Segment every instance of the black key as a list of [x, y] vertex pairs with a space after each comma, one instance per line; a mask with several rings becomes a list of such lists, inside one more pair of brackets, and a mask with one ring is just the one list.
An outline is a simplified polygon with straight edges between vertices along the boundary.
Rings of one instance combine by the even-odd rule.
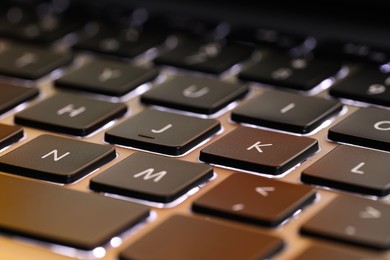
[[114, 237], [119, 235], [147, 218], [150, 210], [144, 206], [91, 193], [86, 193], [43, 183], [34, 182], [0, 175], [0, 208], [5, 209], [0, 211], [0, 232], [57, 244], [83, 250], [91, 250], [104, 245]]
[[390, 206], [378, 201], [374, 201], [357, 197], [347, 196], [340, 196], [330, 203], [302, 226], [301, 231], [302, 233], [343, 242], [355, 244], [361, 246], [386, 250], [390, 248], [390, 226], [387, 224], [390, 217]]
[[240, 227], [229, 225], [206, 218], [198, 218], [186, 216], [176, 215], [166, 220], [161, 224], [122, 251], [119, 256], [121, 260], [140, 259], [167, 259], [206, 260], [225, 259], [229, 260], [238, 259], [265, 259], [273, 255], [282, 248], [284, 244], [282, 240], [276, 237], [253, 230], [240, 228]]
[[119, 104], [86, 98], [78, 95], [59, 93], [23, 111], [15, 114], [15, 123], [32, 127], [79, 136], [85, 136], [92, 133], [109, 122], [123, 115], [127, 110], [126, 104]]
[[208, 73], [219, 74], [225, 71], [234, 65], [250, 57], [252, 51], [252, 47], [246, 45], [228, 42], [227, 43], [221, 42], [209, 42], [192, 38], [179, 38], [179, 42], [177, 47], [166, 53], [163, 53], [154, 60], [155, 63], [173, 66]]
[[63, 38], [67, 35], [77, 30], [82, 26], [83, 22], [79, 13], [71, 13], [70, 9], [64, 11], [64, 6], [60, 8], [56, 8], [54, 3], [52, 7], [45, 6], [43, 9], [39, 1], [27, 3], [27, 5], [24, 3], [20, 5], [11, 5], [2, 16], [4, 17], [1, 21], [0, 34], [13, 39], [48, 45]]
[[231, 119], [238, 122], [251, 124], [304, 134], [306, 134], [312, 131], [323, 123], [327, 119], [341, 111], [342, 106], [339, 102], [332, 100], [328, 100], [321, 98], [304, 96], [285, 92], [274, 91], [270, 92], [266, 92], [233, 110], [231, 114]]
[[19, 105], [20, 104], [37, 96], [39, 93], [38, 89], [32, 88], [19, 87], [19, 86], [4, 84], [0, 84], [0, 114], [1, 114]]
[[92, 23], [86, 26], [88, 28], [93, 27], [96, 32], [75, 44], [73, 47], [78, 50], [84, 50], [121, 57], [132, 58], [145, 52], [150, 49], [163, 43], [167, 36], [162, 31], [150, 30], [144, 30], [142, 31], [136, 28], [131, 27], [123, 28], [113, 28], [112, 26], [108, 26], [101, 23]]
[[294, 49], [302, 49], [308, 46], [312, 47], [315, 43], [315, 39], [299, 34], [294, 34], [287, 32], [272, 29], [268, 28], [250, 28], [247, 26], [234, 26], [228, 36], [229, 39], [247, 42], [255, 43], [256, 45], [273, 48], [274, 49], [280, 49], [286, 51], [290, 51]]
[[354, 71], [353, 73], [342, 80], [339, 81], [330, 88], [329, 94], [335, 97], [343, 98], [347, 99], [375, 104], [390, 107], [390, 72], [385, 73], [379, 70], [378, 66], [364, 66]]
[[24, 136], [22, 127], [9, 125], [0, 124], [0, 149], [1, 149], [19, 140]]
[[211, 119], [205, 119], [176, 114], [154, 110], [150, 110], [146, 109], [122, 123], [107, 131], [105, 135], [105, 141], [113, 143], [136, 148], [170, 155], [182, 155], [216, 133], [221, 129], [221, 125], [217, 120]]
[[173, 201], [186, 193], [191, 189], [205, 182], [213, 176], [213, 169], [208, 165], [190, 162], [143, 153], [135, 153], [92, 179], [90, 183], [90, 188], [97, 191], [105, 192], [127, 196], [139, 199], [148, 200], [156, 202], [168, 203]]
[[245, 69], [239, 74], [239, 78], [246, 81], [253, 81], [272, 85], [306, 91], [312, 89], [325, 80], [335, 75], [341, 68], [340, 63], [334, 60], [330, 60], [318, 57], [303, 57], [293, 58], [286, 54], [280, 53], [274, 53], [264, 58], [264, 59]]
[[348, 143], [383, 150], [390, 151], [390, 111], [371, 107], [367, 108], [362, 108], [357, 111], [328, 130], [328, 138], [331, 140], [344, 143]]
[[55, 182], [64, 183], [70, 183], [76, 181], [100, 166], [115, 158], [116, 155], [115, 150], [112, 146], [98, 144], [61, 137], [46, 135], [42, 135], [0, 157], [0, 170], [18, 175]]
[[226, 166], [244, 170], [262, 173], [266, 174], [277, 175], [281, 174], [310, 156], [316, 152], [319, 148], [317, 140], [312, 138], [296, 136], [246, 127], [238, 127], [231, 132], [212, 143], [200, 151], [200, 160], [206, 162], [218, 165]]
[[193, 77], [175, 77], [168, 80], [144, 93], [141, 97], [141, 102], [145, 104], [161, 106], [181, 110], [197, 113], [210, 115], [217, 112], [231, 103], [245, 96], [248, 92], [248, 86], [225, 82], [219, 80]]
[[341, 59], [346, 61], [363, 62], [365, 63], [370, 62], [377, 64], [382, 64], [389, 61], [390, 57], [390, 49], [386, 49], [382, 47], [374, 46], [375, 45], [360, 42], [342, 41], [332, 39], [319, 42], [313, 52], [323, 56], [330, 57], [333, 59]]
[[62, 66], [69, 64], [73, 60], [73, 55], [68, 52], [59, 52], [46, 47], [46, 48], [33, 45], [23, 45], [21, 44], [12, 43], [4, 45], [7, 47], [0, 51], [0, 74], [13, 77], [17, 77], [30, 80], [38, 79], [46, 75]]
[[308, 183], [341, 189], [343, 190], [371, 195], [384, 196], [390, 194], [390, 177], [388, 171], [387, 165], [390, 160], [390, 155], [389, 153], [343, 145], [336, 148], [302, 172], [301, 179], [303, 182]]
[[[105, 59], [99, 59], [95, 58], [78, 68], [74, 69], [55, 81], [56, 87], [86, 91], [113, 96], [121, 96], [133, 90], [142, 84], [155, 78], [158, 74], [157, 70], [139, 67], [134, 66], [124, 62]], [[84, 76], [88, 74], [88, 78]]]
[[193, 202], [192, 209], [196, 212], [204, 213], [226, 218], [259, 225], [276, 226], [281, 223], [315, 199], [315, 192], [310, 186], [292, 184], [263, 177], [248, 174], [234, 173], [205, 194]]

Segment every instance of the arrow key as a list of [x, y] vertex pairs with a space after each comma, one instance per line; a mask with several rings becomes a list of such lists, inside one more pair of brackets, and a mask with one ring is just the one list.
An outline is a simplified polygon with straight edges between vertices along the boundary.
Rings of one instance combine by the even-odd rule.
[[312, 188], [308, 186], [289, 183], [263, 177], [241, 173], [234, 173], [222, 182], [194, 202], [192, 206], [193, 211], [212, 215], [254, 224], [269, 226], [276, 226], [283, 222], [291, 216], [298, 210], [310, 203], [315, 199], [315, 193]]
[[348, 196], [340, 196], [334, 200], [302, 226], [301, 231], [304, 234], [317, 236], [325, 238], [372, 248], [387, 250], [390, 248], [390, 226], [387, 224], [390, 216], [390, 206], [384, 203], [356, 197]]

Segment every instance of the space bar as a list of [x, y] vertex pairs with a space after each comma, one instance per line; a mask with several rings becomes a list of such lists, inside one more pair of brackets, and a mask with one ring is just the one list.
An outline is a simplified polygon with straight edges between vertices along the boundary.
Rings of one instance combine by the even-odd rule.
[[10, 235], [14, 235], [75, 248], [81, 250], [91, 250], [105, 244], [112, 238], [127, 230], [149, 216], [149, 207], [129, 202], [106, 197], [93, 193], [88, 193], [72, 190], [46, 183], [40, 183], [8, 176], [0, 175], [0, 232]]

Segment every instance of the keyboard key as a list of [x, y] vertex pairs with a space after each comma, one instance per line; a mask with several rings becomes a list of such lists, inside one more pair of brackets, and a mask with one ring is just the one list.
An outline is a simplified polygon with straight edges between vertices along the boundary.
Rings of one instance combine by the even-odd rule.
[[1, 114], [19, 105], [20, 104], [37, 96], [39, 93], [38, 89], [32, 88], [27, 88], [14, 85], [2, 84], [0, 84], [0, 114]]
[[[69, 72], [55, 81], [56, 87], [86, 91], [113, 96], [121, 96], [133, 90], [140, 85], [153, 79], [158, 75], [157, 70], [133, 66], [127, 63], [105, 59], [99, 59], [95, 58], [82, 66]], [[88, 74], [88, 78], [84, 76]]]
[[201, 150], [199, 159], [204, 162], [250, 171], [267, 174], [278, 175], [283, 173], [304, 160], [316, 152], [319, 148], [317, 140], [312, 138], [296, 136], [246, 127], [238, 127], [231, 132], [212, 143], [205, 148]]
[[336, 75], [341, 68], [340, 63], [334, 60], [329, 60], [318, 57], [300, 57], [294, 58], [282, 53], [274, 53], [248, 68], [241, 70], [243, 71], [239, 74], [239, 78], [246, 81], [252, 81], [288, 88], [307, 91], [312, 89], [325, 80]]
[[377, 66], [364, 66], [357, 70], [353, 73], [347, 77], [333, 85], [329, 90], [329, 94], [335, 97], [342, 98], [374, 104], [379, 105], [390, 107], [390, 73], [385, 73], [381, 72]]
[[374, 150], [341, 145], [333, 150], [328, 154], [302, 172], [301, 178], [302, 182], [336, 188], [348, 191], [370, 195], [383, 196], [390, 194], [390, 178], [386, 164], [390, 161], [390, 154]]
[[311, 46], [315, 44], [315, 40], [313, 38], [300, 34], [295, 34], [288, 32], [266, 28], [258, 28], [254, 27], [250, 28], [247, 26], [233, 26], [232, 30], [228, 36], [229, 39], [241, 41], [254, 43], [262, 47], [269, 47], [273, 49], [278, 49], [288, 51], [302, 49], [307, 46]]
[[310, 219], [302, 226], [301, 231], [304, 234], [355, 244], [361, 246], [385, 250], [390, 248], [390, 227], [387, 222], [390, 216], [390, 206], [378, 201], [374, 201], [357, 197], [347, 196], [340, 197], [334, 200], [312, 218]]
[[245, 96], [248, 92], [248, 86], [225, 82], [219, 80], [193, 77], [174, 77], [153, 88], [141, 95], [141, 102], [148, 105], [154, 105], [197, 113], [210, 115], [217, 112], [231, 103]]
[[29, 108], [15, 115], [15, 123], [36, 128], [78, 136], [85, 136], [92, 133], [109, 122], [123, 115], [127, 110], [126, 104], [114, 103], [86, 98], [79, 95], [60, 93], [55, 94], [57, 95], [52, 96]]
[[297, 211], [315, 199], [315, 193], [313, 189], [308, 186], [293, 184], [248, 174], [238, 173], [231, 175], [201, 197], [194, 201], [192, 208], [195, 212], [203, 213], [254, 224], [270, 226], [277, 226], [290, 217]]
[[161, 64], [173, 66], [208, 73], [219, 74], [225, 71], [234, 65], [250, 57], [252, 53], [252, 47], [247, 45], [230, 42], [225, 43], [223, 42], [209, 42], [190, 37], [186, 38], [182, 37], [179, 40], [178, 46], [168, 52], [164, 53], [157, 57], [154, 61], [157, 64]]
[[71, 11], [71, 7], [67, 10], [63, 6], [55, 10], [54, 4], [52, 7], [46, 6], [44, 9], [41, 5], [43, 1], [24, 3], [17, 3], [15, 6], [15, 2], [7, 9], [6, 14], [2, 14], [6, 18], [1, 20], [0, 34], [21, 41], [26, 41], [41, 44], [49, 45], [56, 41], [60, 40], [69, 34], [79, 29], [83, 23], [80, 14]]
[[33, 80], [38, 79], [48, 74], [62, 66], [68, 65], [73, 60], [73, 55], [68, 52], [61, 52], [53, 50], [49, 48], [40, 47], [35, 45], [25, 45], [13, 43], [3, 45], [6, 46], [0, 52], [0, 74], [8, 76], [21, 78], [29, 80]]
[[85, 27], [89, 29], [93, 27], [94, 33], [90, 33], [91, 30], [88, 30], [88, 36], [77, 43], [72, 47], [78, 50], [83, 50], [120, 57], [132, 58], [145, 52], [150, 49], [163, 43], [167, 37], [166, 34], [161, 31], [153, 30], [141, 30], [132, 27], [120, 28], [113, 28], [113, 26], [108, 26], [102, 23], [90, 23]]
[[208, 165], [184, 161], [145, 153], [135, 153], [120, 162], [92, 179], [90, 183], [90, 188], [97, 191], [106, 192], [146, 200], [165, 203], [171, 202], [183, 195], [191, 189], [205, 182], [213, 176], [213, 169]]
[[24, 136], [22, 127], [17, 126], [1, 124], [0, 122], [0, 149], [1, 149], [19, 140]]
[[244, 259], [264, 259], [273, 255], [283, 247], [283, 241], [276, 237], [256, 231], [228, 225], [211, 219], [191, 217], [187, 216], [176, 215], [171, 217], [122, 251], [120, 255], [120, 260], [141, 259], [160, 259], [163, 255], [165, 259], [208, 260], [223, 259], [227, 260]]
[[345, 61], [363, 62], [365, 63], [369, 62], [377, 64], [383, 64], [389, 61], [390, 57], [390, 49], [376, 46], [369, 44], [360, 42], [342, 41], [331, 39], [333, 40], [324, 40], [320, 41], [314, 50], [315, 53], [334, 59], [341, 59]]
[[231, 119], [238, 122], [273, 128], [281, 130], [305, 134], [309, 133], [319, 126], [327, 119], [341, 111], [342, 106], [339, 102], [332, 100], [328, 100], [321, 98], [305, 96], [284, 92], [271, 91], [262, 94], [233, 110], [231, 114]]
[[105, 141], [126, 146], [159, 153], [178, 156], [187, 152], [216, 133], [222, 128], [218, 120], [197, 118], [193, 117], [154, 110], [145, 109], [145, 110], [107, 131], [105, 135]]
[[29, 238], [84, 250], [92, 250], [100, 246], [104, 246], [112, 238], [118, 235], [144, 220], [148, 217], [150, 211], [147, 207], [129, 202], [114, 199], [92, 193], [86, 193], [43, 183], [36, 182], [0, 175], [0, 208], [5, 209], [0, 211], [0, 232]]
[[0, 170], [14, 174], [49, 181], [63, 183], [71, 183], [78, 180], [100, 166], [114, 159], [116, 155], [115, 150], [112, 146], [92, 143], [67, 138], [48, 135], [42, 135], [15, 149], [0, 157]]
[[371, 107], [366, 108], [362, 108], [357, 111], [328, 130], [328, 138], [331, 140], [344, 143], [348, 143], [371, 148], [390, 151], [390, 111]]

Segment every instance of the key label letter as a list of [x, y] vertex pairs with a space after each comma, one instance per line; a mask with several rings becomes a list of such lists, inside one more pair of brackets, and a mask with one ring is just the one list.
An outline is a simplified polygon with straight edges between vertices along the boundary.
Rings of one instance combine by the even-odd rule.
[[363, 175], [364, 173], [365, 172], [360, 169], [366, 164], [363, 162], [362, 162], [360, 163], [354, 167], [351, 171], [353, 173], [359, 174]]
[[134, 178], [136, 178], [140, 177], [144, 175], [143, 179], [146, 180], [154, 179], [154, 182], [159, 182], [167, 173], [167, 171], [162, 171], [154, 173], [155, 170], [152, 168], [150, 168], [146, 170], [141, 172], [134, 175]]
[[74, 117], [86, 111], [86, 107], [83, 106], [79, 108], [75, 109], [73, 104], [70, 104], [66, 106], [57, 111], [57, 115], [62, 115], [68, 112], [70, 117]]
[[388, 121], [384, 120], [386, 121], [380, 121], [376, 123], [375, 122], [374, 128], [375, 126], [375, 129], [382, 131], [389, 131], [390, 129], [390, 121], [386, 120]]
[[289, 104], [280, 110], [281, 113], [283, 114], [289, 111], [295, 107], [295, 103], [291, 103]]
[[205, 95], [209, 92], [209, 88], [207, 87], [199, 88], [195, 85], [192, 85], [183, 90], [183, 94], [185, 97], [192, 98], [197, 98], [201, 97]]
[[105, 68], [98, 77], [98, 79], [100, 82], [104, 82], [115, 78], [119, 78], [122, 74], [120, 70], [117, 70], [109, 68]]
[[165, 132], [167, 130], [173, 126], [172, 124], [169, 124], [160, 129], [154, 129], [150, 130], [154, 133], [158, 133], [157, 134]]
[[29, 53], [27, 53], [24, 54], [15, 60], [15, 64], [18, 68], [22, 68], [30, 64], [36, 63], [38, 59], [38, 56], [36, 54], [27, 52]]
[[54, 158], [53, 158], [55, 162], [56, 162], [62, 159], [70, 154], [70, 152], [66, 152], [66, 153], [60, 156], [58, 156], [58, 150], [54, 149], [56, 150], [53, 150], [45, 155], [42, 156], [41, 159], [44, 159], [51, 155], [53, 155]]
[[254, 147], [258, 152], [262, 153], [264, 151], [260, 148], [266, 146], [272, 146], [272, 144], [261, 144], [260, 140], [259, 142], [257, 142], [251, 146], [247, 148], [248, 151], [253, 149]]

